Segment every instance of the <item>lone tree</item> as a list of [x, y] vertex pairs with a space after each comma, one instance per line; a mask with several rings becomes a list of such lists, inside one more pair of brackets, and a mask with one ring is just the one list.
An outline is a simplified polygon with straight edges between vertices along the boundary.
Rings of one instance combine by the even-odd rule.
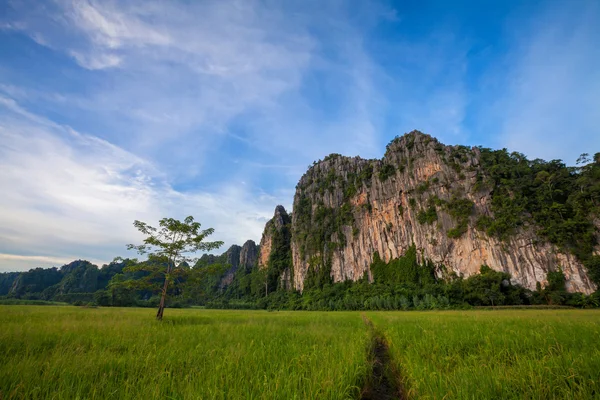
[[201, 231], [201, 224], [194, 221], [193, 216], [188, 216], [183, 222], [172, 218], [164, 218], [159, 221], [159, 229], [138, 220], [134, 221], [134, 226], [142, 233], [147, 236], [142, 245], [127, 244], [127, 249], [134, 249], [141, 255], [147, 255], [151, 258], [166, 260], [166, 264], [161, 272], [164, 276], [164, 281], [161, 292], [161, 297], [156, 318], [162, 321], [169, 282], [173, 281], [173, 272], [184, 264], [195, 262], [195, 258], [188, 257], [187, 254], [216, 249], [223, 245], [222, 241], [207, 242], [203, 241], [215, 231], [212, 227]]

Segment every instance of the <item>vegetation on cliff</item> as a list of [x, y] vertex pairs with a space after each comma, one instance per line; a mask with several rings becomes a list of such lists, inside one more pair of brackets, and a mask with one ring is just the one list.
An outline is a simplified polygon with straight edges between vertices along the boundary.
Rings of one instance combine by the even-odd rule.
[[560, 160], [545, 161], [539, 159], [529, 160], [522, 154], [514, 152], [510, 153], [505, 149], [495, 150], [480, 148], [482, 169], [477, 175], [477, 183], [476, 190], [482, 191], [487, 190], [491, 191], [493, 217], [483, 216], [478, 219], [477, 226], [491, 235], [504, 239], [510, 237], [520, 228], [528, 224], [535, 224], [539, 235], [565, 251], [570, 252], [580, 259], [587, 267], [591, 278], [600, 285], [598, 267], [599, 263], [598, 256], [594, 256], [594, 248], [598, 243], [598, 231], [593, 221], [600, 218], [600, 153], [596, 153], [593, 160], [585, 153], [578, 160], [579, 167], [568, 167]]
[[[426, 242], [432, 244], [427, 257], [447, 260], [457, 272], [458, 254], [448, 254], [453, 246], [442, 238], [460, 239], [469, 231], [479, 230], [478, 240], [486, 241], [485, 235], [498, 239], [506, 244], [492, 245], [502, 249], [517, 249], [514, 258], [502, 256], [489, 266], [499, 271], [508, 267], [501, 262], [509, 261], [518, 281], [531, 281], [532, 277], [521, 277], [517, 273], [539, 267], [536, 265], [518, 265], [517, 259], [532, 263], [544, 263], [543, 269], [550, 272], [562, 266], [561, 261], [551, 254], [573, 254], [586, 268], [588, 273], [581, 277], [580, 289], [590, 290], [589, 280], [600, 284], [600, 257], [593, 252], [598, 243], [600, 220], [600, 152], [591, 158], [586, 154], [581, 156], [576, 167], [568, 167], [560, 161], [528, 160], [523, 154], [479, 147], [445, 146], [430, 136], [414, 131], [389, 142], [383, 160], [367, 160], [333, 154], [314, 164], [298, 183], [294, 206], [293, 240], [299, 251], [297, 270], [305, 270], [304, 279], [320, 268], [328, 269], [334, 263], [352, 266], [360, 260], [345, 258], [361, 250], [360, 264], [364, 265], [377, 250], [377, 243], [387, 242], [385, 246], [407, 249], [406, 238], [418, 236], [421, 250]], [[512, 239], [527, 240], [532, 246], [530, 252], [542, 254], [541, 260], [532, 261], [519, 251], [523, 244], [511, 243]], [[569, 276], [580, 273], [576, 262], [569, 262]], [[381, 210], [391, 203], [395, 204], [396, 216]], [[407, 227], [402, 234], [405, 242], [399, 243], [399, 229], [402, 225]], [[535, 246], [548, 243], [556, 247], [549, 249]], [[412, 227], [412, 220], [422, 225], [422, 230]], [[369, 219], [375, 204], [378, 214]], [[444, 256], [431, 253], [436, 251], [444, 252]], [[485, 254], [495, 253], [491, 247]], [[383, 224], [387, 232], [379, 231]]]

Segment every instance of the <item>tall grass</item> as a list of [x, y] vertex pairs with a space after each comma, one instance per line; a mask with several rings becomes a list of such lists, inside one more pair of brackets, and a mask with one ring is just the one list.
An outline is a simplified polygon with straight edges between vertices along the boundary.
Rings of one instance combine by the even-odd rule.
[[[358, 313], [234, 311], [190, 309], [170, 309], [163, 323], [154, 321], [154, 311], [147, 309], [90, 308], [39, 306], [0, 306], [0, 399], [339, 399], [358, 398], [362, 387], [371, 371], [367, 350], [371, 341], [370, 331]], [[415, 312], [367, 312], [376, 330], [385, 336], [394, 363], [401, 376], [407, 397], [425, 399], [577, 399], [600, 398], [600, 311], [570, 310], [479, 310], [475, 311]]]
[[423, 399], [587, 399], [600, 398], [600, 311], [566, 310], [508, 310], [502, 311], [467, 311], [388, 313], [369, 313], [368, 315], [384, 334], [389, 344], [393, 359], [399, 367], [408, 397]]
[[154, 321], [154, 311], [145, 309], [88, 309], [68, 307], [7, 306], [0, 309], [0, 399], [130, 399], [343, 399], [357, 397], [363, 381], [369, 370], [365, 354], [369, 339], [367, 330], [359, 316], [353, 313], [324, 313], [194, 310], [169, 310], [163, 323]]

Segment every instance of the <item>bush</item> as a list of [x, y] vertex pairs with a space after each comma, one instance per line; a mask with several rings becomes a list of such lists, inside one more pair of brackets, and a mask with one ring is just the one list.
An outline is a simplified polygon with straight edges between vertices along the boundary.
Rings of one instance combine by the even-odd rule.
[[431, 224], [437, 220], [437, 214], [436, 209], [434, 206], [430, 206], [425, 210], [421, 210], [417, 215], [417, 221], [421, 224]]
[[395, 174], [395, 167], [389, 164], [383, 164], [379, 172], [379, 179], [383, 182]]

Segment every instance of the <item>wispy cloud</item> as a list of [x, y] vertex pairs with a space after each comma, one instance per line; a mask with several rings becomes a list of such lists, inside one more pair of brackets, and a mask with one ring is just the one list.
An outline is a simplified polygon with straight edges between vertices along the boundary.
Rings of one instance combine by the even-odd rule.
[[282, 196], [254, 193], [253, 188], [232, 182], [225, 183], [210, 192], [190, 191], [183, 193], [174, 190], [165, 179], [150, 163], [98, 138], [74, 131], [68, 127], [59, 125], [27, 112], [10, 99], [2, 98], [0, 132], [0, 186], [8, 188], [0, 198], [0, 248], [0, 270], [44, 264], [66, 259], [65, 254], [107, 262], [117, 255], [125, 254], [125, 244], [140, 239], [131, 224], [135, 218], [155, 224], [162, 216], [169, 215], [182, 218], [190, 213], [207, 226], [217, 227], [217, 238], [231, 244], [240, 243], [250, 238], [258, 239], [274, 205], [291, 195]]
[[[22, 7], [29, 10], [18, 13], [18, 28], [33, 37], [44, 38], [39, 42], [70, 56], [83, 67], [94, 70], [110, 69], [110, 84], [99, 80], [86, 95], [72, 94], [66, 99], [72, 107], [72, 111], [60, 110], [74, 116], [81, 112], [103, 117], [100, 122], [103, 129], [95, 129], [92, 133], [119, 144], [134, 153], [148, 155], [174, 174], [197, 175], [203, 172], [213, 150], [225, 141], [235, 118], [264, 120], [266, 115], [277, 118], [278, 125], [261, 124], [261, 132], [238, 132], [255, 141], [265, 142], [281, 131], [281, 107], [292, 106], [299, 101], [310, 110], [307, 99], [299, 99], [295, 94], [301, 86], [303, 75], [317, 55], [318, 42], [309, 32], [311, 9], [302, 8], [296, 13], [287, 11], [278, 3], [267, 5], [256, 2], [226, 2], [158, 3], [134, 0], [126, 2], [60, 1], [53, 6], [30, 3]], [[303, 132], [304, 136], [317, 136], [316, 132]], [[267, 154], [271, 147], [263, 146]]]

